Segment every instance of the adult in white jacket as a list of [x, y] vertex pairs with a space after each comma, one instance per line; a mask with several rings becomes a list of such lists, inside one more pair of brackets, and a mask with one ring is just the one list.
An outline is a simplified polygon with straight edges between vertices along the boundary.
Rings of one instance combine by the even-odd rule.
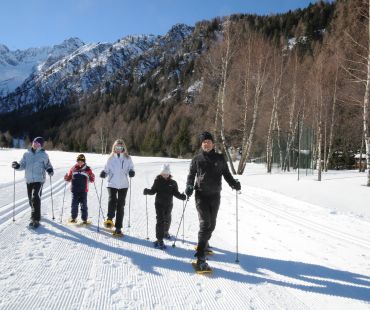
[[108, 203], [108, 210], [107, 219], [104, 223], [105, 227], [113, 227], [113, 220], [115, 217], [115, 230], [112, 235], [118, 236], [122, 236], [122, 226], [124, 214], [124, 209], [125, 201], [129, 185], [128, 177], [135, 177], [134, 165], [129, 155], [125, 144], [122, 139], [117, 139], [113, 145], [111, 154], [106, 163], [104, 170], [101, 171], [100, 176], [102, 178], [108, 177], [108, 182], [107, 187], [109, 196]]

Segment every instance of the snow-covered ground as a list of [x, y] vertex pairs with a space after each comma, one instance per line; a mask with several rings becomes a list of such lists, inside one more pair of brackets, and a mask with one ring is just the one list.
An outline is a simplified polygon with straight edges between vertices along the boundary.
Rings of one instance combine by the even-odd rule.
[[[184, 188], [189, 164], [188, 160], [134, 157], [136, 176], [132, 180], [130, 224], [128, 228], [129, 210], [127, 197], [124, 224], [125, 236], [121, 239], [114, 238], [105, 230], [97, 231], [99, 205], [94, 185], [90, 186], [88, 198], [89, 212], [93, 225], [85, 228], [65, 224], [70, 212], [71, 195], [67, 188], [61, 224], [64, 187], [63, 176], [74, 163], [77, 153], [48, 152], [55, 169], [52, 204], [49, 179], [44, 185], [42, 206], [42, 225], [35, 231], [27, 228], [30, 213], [22, 172], [15, 172], [15, 222], [12, 221], [13, 209], [13, 171], [10, 167], [11, 161], [20, 159], [24, 150], [0, 150], [0, 309], [370, 309], [370, 198], [365, 175], [354, 171], [324, 173], [323, 182], [315, 181], [316, 177], [303, 171], [299, 182], [295, 172], [266, 174], [264, 166], [253, 164], [248, 166], [245, 175], [238, 177], [242, 184], [242, 193], [238, 196], [239, 226], [239, 263], [235, 263], [236, 255], [236, 193], [224, 184], [217, 226], [211, 241], [216, 254], [208, 259], [215, 272], [210, 276], [195, 275], [191, 266], [197, 237], [198, 223], [193, 196], [186, 207], [184, 233], [181, 225], [176, 248], [171, 247], [172, 242], [167, 242], [168, 248], [164, 252], [153, 248], [155, 224], [154, 197], [149, 195], [147, 204], [149, 237], [147, 241], [146, 199], [142, 194], [143, 188], [149, 187], [165, 162], [170, 162], [174, 178], [178, 182], [180, 189]], [[107, 156], [86, 154], [87, 162], [98, 176]], [[183, 207], [182, 202], [175, 199], [171, 233], [176, 234]], [[103, 187], [102, 208], [107, 210], [107, 191]], [[96, 179], [96, 190], [100, 194], [101, 180]], [[52, 221], [52, 205], [56, 220]]]

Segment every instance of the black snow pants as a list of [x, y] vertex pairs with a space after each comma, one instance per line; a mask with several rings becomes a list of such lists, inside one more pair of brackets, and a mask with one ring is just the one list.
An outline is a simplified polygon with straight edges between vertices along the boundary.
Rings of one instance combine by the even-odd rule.
[[156, 236], [157, 240], [162, 241], [166, 233], [168, 233], [171, 221], [171, 211], [172, 213], [173, 204], [165, 204], [155, 203], [156, 215]]
[[116, 217], [115, 221], [115, 225], [116, 229], [121, 229], [123, 221], [124, 213], [125, 199], [127, 194], [128, 188], [119, 189], [107, 187], [109, 196], [108, 203], [108, 212], [107, 217], [110, 219], [114, 219], [112, 218]]
[[195, 255], [200, 259], [205, 259], [205, 250], [211, 237], [216, 225], [217, 214], [219, 209], [220, 203], [220, 193], [214, 193], [209, 195], [196, 191], [195, 196], [196, 207], [198, 212], [199, 223], [198, 242], [197, 252]]
[[41, 199], [43, 183], [39, 182], [35, 182], [33, 183], [27, 183], [27, 190], [29, 202], [29, 204], [31, 207], [31, 220], [36, 221], [40, 221], [41, 217]]

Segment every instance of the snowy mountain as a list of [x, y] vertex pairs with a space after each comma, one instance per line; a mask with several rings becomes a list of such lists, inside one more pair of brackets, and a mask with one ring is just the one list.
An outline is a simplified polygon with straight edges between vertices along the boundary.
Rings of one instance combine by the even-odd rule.
[[31, 48], [24, 50], [11, 51], [7, 46], [0, 44], [0, 96], [4, 96], [13, 91], [19, 86], [33, 73], [48, 67], [60, 59], [71, 53], [85, 44], [79, 38], [71, 38], [57, 45], [51, 47]]
[[[75, 44], [73, 49], [68, 53], [50, 56], [44, 61], [39, 61], [37, 68], [30, 75], [15, 91], [4, 98], [0, 110], [2, 112], [10, 111], [30, 104], [33, 105], [33, 112], [48, 105], [57, 105], [65, 103], [72, 96], [79, 97], [98, 88], [103, 91], [119, 79], [119, 83], [125, 83], [125, 76], [136, 78], [141, 76], [159, 64], [161, 57], [167, 54], [175, 54], [185, 38], [192, 34], [193, 28], [182, 24], [177, 24], [166, 35], [162, 36], [149, 35], [127, 36], [113, 43], [101, 43]], [[6, 51], [6, 46], [0, 49]]]

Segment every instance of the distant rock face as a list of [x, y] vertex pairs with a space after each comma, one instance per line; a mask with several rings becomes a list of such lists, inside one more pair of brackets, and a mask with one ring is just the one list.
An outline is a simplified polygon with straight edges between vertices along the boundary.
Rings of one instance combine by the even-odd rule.
[[10, 51], [7, 46], [0, 44], [0, 96], [4, 96], [13, 91], [19, 86], [33, 73], [41, 70], [42, 68], [47, 66], [68, 55], [85, 44], [77, 38], [72, 38], [67, 40], [66, 40], [60, 44], [52, 47], [32, 48], [25, 50]]
[[11, 52], [5, 45], [0, 45], [0, 112], [5, 112], [20, 108], [25, 105], [33, 105], [33, 111], [48, 105], [64, 104], [72, 95], [78, 97], [97, 89], [104, 90], [119, 72], [121, 76], [134, 76], [139, 77], [157, 66], [164, 55], [177, 53], [179, 45], [193, 32], [193, 28], [182, 24], [177, 24], [166, 35], [162, 36], [149, 35], [129, 36], [123, 38], [114, 43], [91, 43], [85, 44], [77, 38], [68, 39], [61, 44], [50, 47]]

